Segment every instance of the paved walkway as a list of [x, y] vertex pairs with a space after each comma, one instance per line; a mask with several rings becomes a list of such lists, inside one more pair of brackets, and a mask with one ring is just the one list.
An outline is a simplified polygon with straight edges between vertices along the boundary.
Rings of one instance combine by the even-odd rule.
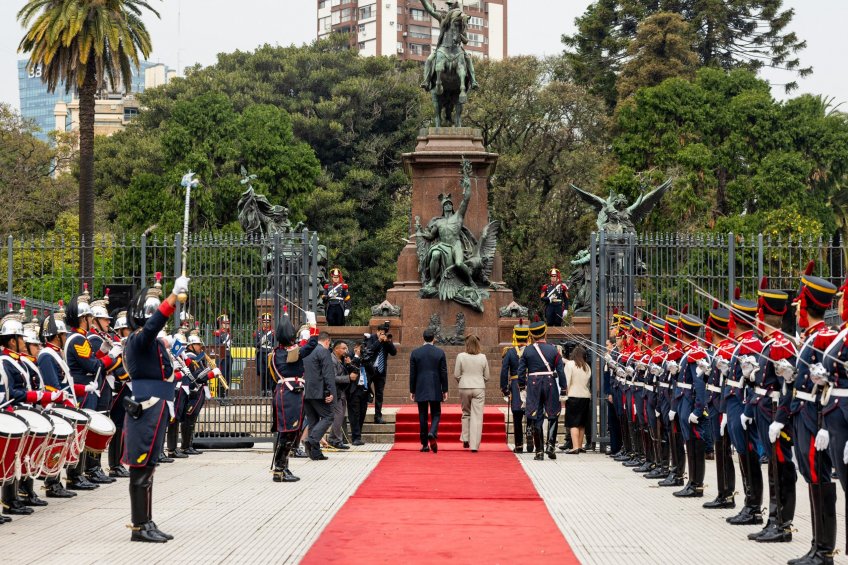
[[270, 480], [270, 444], [267, 450], [207, 451], [202, 455], [160, 466], [155, 475], [154, 496], [154, 519], [163, 530], [175, 536], [175, 540], [162, 544], [129, 543], [129, 505], [126, 479], [68, 500], [50, 499], [50, 506], [0, 527], [0, 543], [3, 564], [102, 564], [257, 563], [295, 563], [300, 560], [329, 521], [381, 459], [390, 446], [370, 445], [342, 453], [327, 453], [329, 460], [318, 462], [301, 459], [292, 460], [291, 469], [303, 480], [293, 484], [277, 484]]
[[[661, 488], [601, 454], [559, 455], [555, 461], [534, 462], [530, 454], [518, 456], [577, 557], [584, 565], [686, 563], [701, 565], [727, 565], [733, 563], [781, 563], [804, 554], [809, 549], [811, 537], [810, 513], [806, 485], [800, 477], [796, 489], [798, 500], [795, 523], [797, 530], [792, 543], [762, 544], [746, 540], [746, 535], [758, 528], [728, 525], [724, 519], [741, 509], [742, 497], [737, 495], [737, 510], [704, 510], [700, 504], [715, 497], [715, 464], [707, 460], [706, 498], [680, 500], [672, 496], [673, 488]], [[848, 563], [844, 554], [845, 542], [844, 497], [838, 487], [837, 563]], [[741, 477], [737, 476], [737, 488], [741, 488]]]

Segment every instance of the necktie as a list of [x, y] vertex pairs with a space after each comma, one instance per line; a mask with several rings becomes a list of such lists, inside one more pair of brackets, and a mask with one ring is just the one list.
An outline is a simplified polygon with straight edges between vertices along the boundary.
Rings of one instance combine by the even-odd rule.
[[368, 388], [367, 373], [364, 367], [360, 367], [360, 374], [359, 385], [363, 387], [364, 388]]
[[376, 363], [376, 366], [378, 373], [382, 373], [384, 371], [385, 365], [385, 355], [382, 348], [378, 354], [378, 355]]

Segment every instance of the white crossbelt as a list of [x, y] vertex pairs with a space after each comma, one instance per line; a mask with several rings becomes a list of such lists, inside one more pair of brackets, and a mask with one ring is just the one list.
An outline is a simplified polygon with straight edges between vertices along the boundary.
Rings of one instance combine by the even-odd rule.
[[644, 384], [644, 387], [646, 391], [654, 392], [654, 388], [653, 386], [648, 384]]
[[720, 394], [723, 390], [719, 387], [714, 385], [706, 384], [706, 389], [711, 392], [718, 393]]
[[687, 390], [692, 389], [692, 385], [688, 383], [677, 382], [677, 387]]
[[818, 396], [815, 394], [799, 391], [795, 390], [795, 397], [801, 400], [809, 402], [815, 402]]
[[743, 381], [741, 380], [737, 381], [730, 379], [725, 379], [725, 384], [734, 388], [738, 388], [739, 389], [743, 388]]

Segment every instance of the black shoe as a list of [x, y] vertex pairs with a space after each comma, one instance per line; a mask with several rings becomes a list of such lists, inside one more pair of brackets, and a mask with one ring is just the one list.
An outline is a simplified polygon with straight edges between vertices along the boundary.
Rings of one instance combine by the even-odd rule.
[[109, 477], [122, 478], [129, 478], [129, 473], [127, 469], [121, 465], [110, 468], [109, 473]]
[[543, 461], [544, 459], [544, 453], [540, 451], [538, 453], [537, 451], [534, 457], [534, 460], [539, 461]]
[[99, 485], [91, 482], [87, 480], [84, 476], [80, 475], [74, 479], [68, 479], [67, 483], [66, 488], [70, 490], [93, 490], [99, 488]]
[[306, 452], [302, 446], [298, 446], [298, 448], [293, 452], [292, 452], [291, 456], [295, 458], [307, 458], [308, 456]]
[[712, 501], [707, 502], [702, 505], [703, 508], [708, 509], [731, 509], [735, 508], [735, 500], [732, 495], [728, 497], [724, 497], [718, 496]]
[[470, 443], [468, 441], [464, 441], [466, 442], [463, 442], [463, 448], [468, 449], [470, 447]]
[[386, 421], [381, 417], [383, 416], [375, 416], [374, 421], [375, 424], [386, 424]]
[[67, 490], [59, 483], [54, 483], [47, 486], [46, 489], [46, 498], [72, 498], [78, 495], [77, 493]]
[[709, 452], [705, 452], [705, 460], [715, 460], [715, 451], [711, 451]]
[[623, 466], [628, 467], [639, 467], [645, 463], [641, 460], [637, 458], [633, 458], [627, 460], [623, 462]]
[[433, 434], [429, 434], [428, 439], [429, 437], [429, 445], [431, 450], [434, 454], [438, 452], [438, 444], [437, 439]]
[[176, 451], [170, 452], [171, 451], [166, 452], [167, 457], [174, 459], [184, 459], [189, 457], [189, 455], [178, 449], [174, 450]]
[[680, 498], [686, 498], [691, 497], [702, 496], [703, 492], [701, 488], [701, 495], [696, 494], [696, 488], [692, 483], [688, 483], [682, 490], [673, 492], [673, 496]]
[[116, 479], [109, 477], [105, 475], [100, 467], [96, 467], [90, 470], [86, 474], [87, 479], [95, 484], [110, 484], [116, 482]]
[[3, 514], [8, 515], [20, 515], [20, 516], [33, 514], [34, 510], [33, 509], [23, 505], [20, 501], [14, 500], [9, 506], [3, 505]]
[[663, 480], [658, 483], [658, 486], [663, 487], [676, 487], [684, 485], [684, 478], [671, 474]]
[[352, 443], [353, 446], [363, 446], [366, 444], [360, 439], [354, 439]]
[[769, 532], [764, 532], [754, 540], [760, 543], [773, 543], [792, 542], [792, 532], [791, 525], [788, 524], [780, 528], [776, 526]]
[[343, 450], [347, 450], [350, 449], [350, 445], [346, 444], [342, 442], [330, 442], [329, 445], [337, 449]]
[[619, 454], [614, 457], [614, 461], [620, 462], [624, 462], [630, 460], [631, 456], [625, 452], [620, 452]]
[[732, 517], [727, 518], [726, 522], [733, 525], [758, 525], [763, 524], [763, 519], [761, 511], [759, 508], [753, 508], [748, 506], [744, 506], [740, 513]]
[[166, 543], [168, 540], [159, 533], [155, 528], [152, 522], [148, 522], [132, 528], [131, 541], [147, 542], [154, 543]]
[[521, 454], [524, 453], [524, 449], [523, 446], [516, 446], [515, 448], [514, 446], [513, 452], [517, 454]]
[[169, 541], [174, 539], [174, 536], [171, 535], [166, 533], [162, 532], [155, 523], [156, 522], [150, 522], [152, 525], [152, 529], [159, 535]]
[[311, 446], [310, 444], [309, 457], [312, 460], [319, 461], [328, 459], [328, 457], [321, 452], [320, 445]]
[[812, 540], [810, 549], [805, 555], [798, 558], [795, 558], [788, 561], [788, 565], [797, 565], [807, 561], [809, 559], [815, 554], [816, 550], [816, 545], [815, 540]]
[[555, 460], [557, 456], [556, 455], [555, 448], [553, 445], [549, 445], [547, 450], [546, 451], [546, 455], [547, 453], [549, 459], [554, 460]]
[[162, 453], [159, 458], [159, 463], [173, 463], [175, 460], [171, 457], [166, 454], [167, 453]]
[[632, 469], [636, 473], [647, 473], [651, 471], [655, 468], [653, 463], [649, 462], [646, 462], [641, 465]]
[[200, 455], [204, 452], [197, 450], [191, 446], [186, 449], [183, 449], [183, 453], [190, 456], [193, 455]]
[[662, 479], [668, 476], [669, 472], [667, 468], [664, 469], [656, 466], [653, 470], [643, 475], [644, 478], [653, 480]]
[[770, 520], [769, 520], [764, 527], [760, 531], [754, 532], [747, 534], [747, 539], [753, 541], [762, 535], [764, 535], [776, 529], [776, 524]]
[[425, 453], [430, 451], [430, 449], [428, 445], [424, 445], [420, 450], [420, 452]]
[[25, 493], [19, 492], [18, 497], [21, 503], [26, 506], [33, 507], [43, 507], [48, 505], [48, 503], [40, 498], [34, 493], [31, 496]]
[[571, 447], [569, 444], [565, 443], [563, 444], [558, 446], [558, 448], [559, 450], [564, 452], [572, 448]]
[[579, 454], [580, 452], [580, 450], [579, 449], [575, 449], [571, 448], [573, 449], [569, 449], [564, 452], [566, 454]]

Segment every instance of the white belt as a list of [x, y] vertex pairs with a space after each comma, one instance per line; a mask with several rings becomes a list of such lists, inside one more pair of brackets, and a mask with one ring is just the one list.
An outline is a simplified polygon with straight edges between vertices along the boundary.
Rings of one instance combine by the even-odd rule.
[[688, 389], [692, 389], [692, 385], [687, 383], [677, 382], [677, 387], [688, 390]]
[[669, 383], [665, 382], [659, 382], [658, 385], [663, 388], [668, 388], [670, 387]]
[[528, 376], [550, 376], [554, 374], [553, 372], [533, 372], [528, 374]]
[[634, 381], [632, 384], [633, 384], [633, 386], [640, 388], [644, 388], [644, 386], [645, 386], [643, 382]]
[[297, 385], [303, 385], [305, 382], [303, 378], [299, 377], [287, 377], [281, 379], [281, 383], [285, 385], [288, 390], [294, 392], [294, 386], [291, 384], [294, 383]]
[[[771, 398], [775, 402], [779, 402], [781, 394], [780, 391], [776, 391], [768, 392], [768, 390], [760, 387], [755, 387], [754, 391], [758, 395]], [[846, 396], [848, 396], [848, 391], [846, 391]]]
[[796, 398], [809, 402], [815, 402], [817, 398], [816, 394], [809, 393], [798, 391], [796, 390], [794, 394]]
[[729, 379], [725, 379], [725, 384], [734, 388], [740, 389], [743, 388], [743, 381], [741, 380], [737, 381]]
[[844, 388], [830, 388], [829, 391], [830, 396], [837, 397], [848, 397], [848, 389]]
[[646, 391], [654, 392], [654, 388], [652, 385], [646, 384], [645, 383], [644, 387]]
[[714, 385], [706, 384], [706, 389], [711, 392], [718, 393], [720, 394], [723, 390], [719, 387]]

